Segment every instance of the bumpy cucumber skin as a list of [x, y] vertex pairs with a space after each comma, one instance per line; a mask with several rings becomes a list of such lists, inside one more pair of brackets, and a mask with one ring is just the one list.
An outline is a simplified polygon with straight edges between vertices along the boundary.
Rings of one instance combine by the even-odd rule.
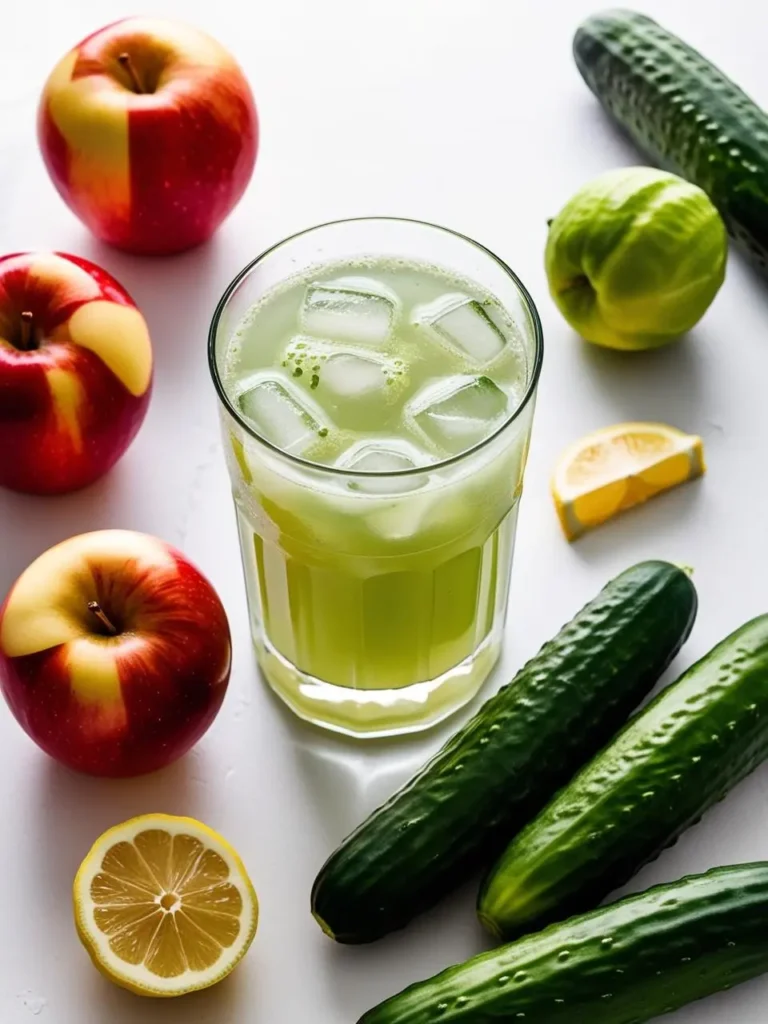
[[430, 980], [410, 988], [365, 1014], [357, 1024], [496, 1024], [521, 1020], [537, 1024], [639, 1024], [699, 999], [740, 984], [768, 970], [768, 863], [721, 868], [653, 889], [549, 928], [452, 968]]
[[730, 233], [764, 274], [768, 272], [768, 116], [741, 89], [691, 47], [646, 16], [617, 9], [590, 17], [579, 27], [572, 45], [577, 66], [589, 87], [602, 104], [653, 161], [695, 183], [709, 195], [725, 221]]
[[401, 927], [479, 869], [491, 863], [511, 837], [541, 809], [554, 792], [606, 743], [650, 690], [690, 633], [698, 606], [695, 588], [685, 571], [659, 561], [637, 564], [612, 581], [482, 709], [413, 779], [342, 844], [322, 868], [312, 891], [312, 911], [324, 931], [341, 943], [371, 942]]
[[606, 895], [629, 880], [640, 867], [656, 857], [768, 756], [768, 618], [767, 614], [753, 620], [730, 635], [638, 714], [602, 752], [575, 776], [534, 820], [513, 839], [481, 889], [477, 910], [482, 921], [497, 936], [510, 938], [598, 904]]

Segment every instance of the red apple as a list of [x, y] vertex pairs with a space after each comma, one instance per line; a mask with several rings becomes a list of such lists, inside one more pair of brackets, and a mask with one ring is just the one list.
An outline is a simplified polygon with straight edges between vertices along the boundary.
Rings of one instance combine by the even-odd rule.
[[204, 33], [181, 22], [133, 16], [108, 26], [85, 38], [59, 62], [46, 83], [39, 108], [38, 136], [46, 166], [62, 198], [95, 235], [107, 242], [136, 254], [166, 254], [184, 250], [208, 239], [239, 200], [252, 175], [258, 146], [258, 121], [252, 94], [242, 71], [227, 50]]
[[58, 494], [85, 486], [109, 470], [129, 445], [143, 421], [149, 401], [152, 375], [152, 352], [146, 322], [126, 291], [105, 271], [91, 262], [68, 254], [24, 253], [0, 257], [0, 486], [37, 494]]
[[48, 550], [31, 564], [16, 581], [0, 611], [0, 687], [13, 714], [30, 737], [48, 754], [73, 769], [104, 776], [131, 776], [158, 769], [181, 757], [207, 730], [219, 710], [227, 688], [232, 657], [227, 616], [213, 587], [183, 555], [158, 539], [131, 531], [107, 530], [76, 536]]

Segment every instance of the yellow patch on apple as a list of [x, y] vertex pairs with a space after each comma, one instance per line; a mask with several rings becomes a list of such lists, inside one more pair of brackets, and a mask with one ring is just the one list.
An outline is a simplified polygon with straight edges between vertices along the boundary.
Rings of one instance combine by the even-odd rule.
[[51, 368], [46, 371], [46, 378], [52, 398], [54, 410], [61, 429], [69, 435], [73, 448], [78, 452], [82, 450], [82, 438], [79, 420], [79, 413], [84, 397], [82, 385], [74, 373], [60, 368]]
[[74, 343], [91, 351], [100, 358], [131, 394], [137, 397], [145, 393], [149, 386], [152, 372], [152, 352], [149, 334], [145, 320], [137, 308], [104, 300], [97, 300], [83, 305], [74, 312], [67, 324], [69, 336]]
[[46, 87], [46, 98], [51, 118], [67, 143], [70, 151], [69, 175], [72, 189], [78, 194], [78, 202], [100, 217], [106, 209], [113, 218], [127, 220], [130, 215], [130, 182], [128, 112], [127, 92], [106, 76], [84, 76], [76, 79], [72, 77], [78, 58], [77, 51], [71, 51], [61, 60], [52, 73]]
[[127, 714], [123, 698], [115, 650], [108, 638], [83, 637], [75, 640], [68, 645], [66, 653], [66, 666], [72, 691], [81, 703], [90, 707], [92, 712], [89, 722], [89, 731], [107, 734], [121, 730], [127, 724]]

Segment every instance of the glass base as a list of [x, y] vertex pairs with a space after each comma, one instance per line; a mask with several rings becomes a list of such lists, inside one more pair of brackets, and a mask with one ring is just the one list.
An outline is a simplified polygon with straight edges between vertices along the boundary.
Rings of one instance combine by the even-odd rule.
[[270, 687], [298, 717], [324, 729], [356, 738], [383, 738], [418, 732], [433, 727], [459, 710], [475, 697], [498, 660], [501, 649], [501, 639], [492, 632], [481, 646], [468, 658], [437, 678], [396, 689], [358, 690], [330, 684], [300, 671], [288, 661], [263, 637], [255, 637], [254, 642], [260, 666]]

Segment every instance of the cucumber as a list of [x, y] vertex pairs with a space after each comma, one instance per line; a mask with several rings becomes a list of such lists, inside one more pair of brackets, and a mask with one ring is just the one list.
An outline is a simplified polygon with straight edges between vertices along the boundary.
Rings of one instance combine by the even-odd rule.
[[515, 837], [481, 889], [478, 905], [480, 919], [498, 937], [512, 937], [596, 905], [609, 893], [629, 880], [642, 865], [653, 859], [768, 756], [768, 614], [754, 619], [729, 636], [637, 715], [607, 747], [566, 785], [534, 820]]
[[768, 863], [725, 867], [655, 888], [559, 924], [447, 970], [431, 980], [416, 985], [365, 1014], [357, 1024], [496, 1024], [521, 1021], [541, 1024], [637, 1024], [758, 976], [768, 970]]
[[518, 673], [514, 680], [486, 703], [475, 716], [404, 788], [365, 822], [328, 860], [314, 883], [311, 911], [325, 932], [341, 943], [371, 942], [404, 925], [497, 856], [507, 842], [587, 760], [603, 746], [652, 687], [690, 633], [697, 609], [696, 590], [684, 571], [666, 562], [641, 562], [615, 579]]
[[615, 10], [589, 17], [577, 30], [573, 46], [576, 63], [588, 86], [644, 153], [655, 162], [702, 187], [719, 210], [731, 234], [763, 273], [768, 269], [768, 116], [734, 83], [696, 51], [649, 18], [629, 11]]

